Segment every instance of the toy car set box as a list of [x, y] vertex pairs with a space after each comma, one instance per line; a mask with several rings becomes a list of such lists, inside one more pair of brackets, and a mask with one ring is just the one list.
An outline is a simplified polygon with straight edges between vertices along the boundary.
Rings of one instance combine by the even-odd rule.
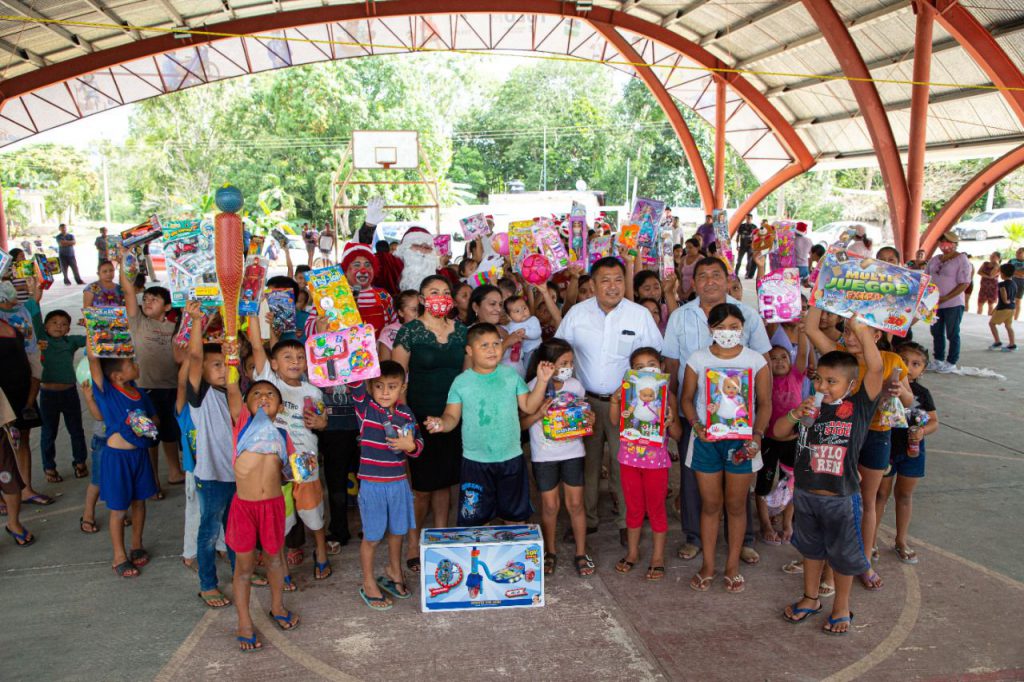
[[421, 562], [421, 607], [424, 612], [463, 610], [486, 608], [539, 607], [544, 605], [543, 543], [539, 525], [531, 524], [458, 528], [426, 528], [422, 530], [420, 542]]

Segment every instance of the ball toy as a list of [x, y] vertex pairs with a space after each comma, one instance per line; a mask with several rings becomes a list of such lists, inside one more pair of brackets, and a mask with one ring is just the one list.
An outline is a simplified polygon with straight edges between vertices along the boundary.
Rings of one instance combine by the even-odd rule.
[[494, 249], [500, 256], [509, 256], [509, 248], [508, 233], [499, 233], [494, 235], [491, 242]]
[[220, 210], [227, 213], [237, 213], [243, 206], [242, 192], [235, 186], [227, 184], [215, 190], [215, 203]]
[[539, 286], [547, 282], [552, 273], [551, 263], [543, 254], [529, 254], [523, 261], [522, 266], [522, 273], [523, 277], [528, 283]]

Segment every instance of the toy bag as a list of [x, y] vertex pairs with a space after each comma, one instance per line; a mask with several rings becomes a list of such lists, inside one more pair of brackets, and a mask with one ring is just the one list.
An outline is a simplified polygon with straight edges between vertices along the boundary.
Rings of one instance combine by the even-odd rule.
[[650, 446], [661, 446], [665, 443], [666, 433], [666, 414], [668, 407], [668, 374], [628, 370], [624, 378], [621, 389], [620, 440], [624, 440], [628, 448], [645, 449]]
[[710, 368], [705, 370], [705, 388], [706, 410], [705, 418], [706, 438], [710, 441], [733, 440], [750, 440], [753, 436], [753, 371], [748, 368]]
[[305, 342], [309, 381], [320, 388], [352, 383], [377, 377], [380, 373], [377, 345], [372, 326], [367, 324], [359, 324], [337, 331], [331, 331], [311, 336]]
[[285, 470], [287, 480], [299, 483], [308, 483], [319, 479], [319, 466], [317, 453], [308, 451], [301, 451], [288, 454], [288, 465]]
[[336, 331], [362, 322], [351, 288], [339, 264], [306, 272], [306, 280], [312, 291], [313, 301], [319, 316], [327, 320], [327, 331]]
[[127, 358], [134, 357], [135, 351], [129, 327], [127, 312], [125, 307], [86, 307], [81, 311], [85, 320], [87, 345], [92, 354], [99, 358]]
[[757, 292], [759, 311], [765, 322], [769, 324], [774, 323], [789, 322], [799, 319], [801, 314], [801, 294], [799, 278], [799, 271], [795, 268], [788, 268], [770, 273], [758, 279], [757, 284]]

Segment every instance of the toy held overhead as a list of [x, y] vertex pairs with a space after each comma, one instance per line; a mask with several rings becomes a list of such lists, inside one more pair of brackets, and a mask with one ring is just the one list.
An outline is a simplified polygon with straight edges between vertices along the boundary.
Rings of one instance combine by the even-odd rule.
[[239, 188], [226, 184], [215, 192], [215, 203], [222, 212], [215, 215], [215, 248], [216, 270], [224, 303], [222, 311], [225, 335], [225, 355], [231, 376], [237, 376], [237, 368], [240, 362], [237, 334], [238, 328], [238, 308], [243, 275], [243, 249], [244, 239], [242, 222], [237, 212], [243, 206], [243, 199]]

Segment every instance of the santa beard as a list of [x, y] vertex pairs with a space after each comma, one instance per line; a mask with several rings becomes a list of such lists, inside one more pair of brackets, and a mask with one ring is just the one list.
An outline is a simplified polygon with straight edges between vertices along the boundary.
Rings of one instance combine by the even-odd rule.
[[396, 251], [396, 256], [404, 263], [400, 281], [400, 289], [405, 290], [410, 289], [418, 291], [424, 279], [429, 276], [437, 274], [439, 263], [439, 257], [435, 250], [425, 254], [413, 249], [406, 244], [402, 244]]

